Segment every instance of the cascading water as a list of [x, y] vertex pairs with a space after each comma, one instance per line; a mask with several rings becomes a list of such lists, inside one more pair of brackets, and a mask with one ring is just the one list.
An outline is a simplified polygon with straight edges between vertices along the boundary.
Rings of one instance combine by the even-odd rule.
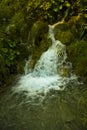
[[[85, 101], [86, 96], [83, 90], [84, 89], [79, 90], [77, 77], [72, 73], [72, 65], [71, 63], [67, 61], [66, 47], [59, 41], [55, 40], [54, 35], [54, 28], [55, 26], [51, 25], [53, 26], [49, 26], [49, 36], [52, 40], [52, 44], [46, 52], [44, 52], [35, 66], [34, 70], [30, 70], [31, 63], [30, 65], [30, 60], [32, 60], [32, 56], [29, 60], [26, 61], [25, 70], [25, 75], [21, 77], [17, 84], [13, 87], [8, 88], [7, 91], [4, 92], [0, 94], [0, 130], [61, 130], [86, 130], [86, 128], [84, 128], [82, 120], [84, 121], [85, 117], [82, 115], [86, 115], [86, 108], [84, 103]], [[54, 90], [59, 90], [57, 91], [52, 91]], [[84, 86], [81, 87], [84, 88]], [[81, 95], [84, 94], [84, 96]]]
[[25, 72], [26, 75], [22, 76], [19, 81], [16, 87], [13, 88], [14, 92], [16, 92], [27, 91], [29, 96], [33, 95], [37, 95], [39, 93], [47, 93], [50, 89], [59, 90], [64, 90], [68, 83], [69, 84], [72, 80], [74, 83], [77, 82], [77, 77], [73, 74], [71, 72], [71, 63], [70, 63], [66, 61], [67, 59], [66, 49], [65, 45], [63, 45], [60, 41], [56, 40], [55, 39], [54, 34], [54, 30], [53, 26], [49, 25], [49, 37], [52, 41], [52, 44], [47, 51], [42, 54], [40, 58], [36, 64], [34, 69], [32, 73], [26, 73], [29, 71], [27, 65], [28, 62], [26, 63]]
[[27, 61], [26, 59], [26, 63], [24, 69], [25, 75], [26, 75], [31, 72], [33, 71], [30, 69], [30, 62], [32, 59], [32, 57], [29, 57]]

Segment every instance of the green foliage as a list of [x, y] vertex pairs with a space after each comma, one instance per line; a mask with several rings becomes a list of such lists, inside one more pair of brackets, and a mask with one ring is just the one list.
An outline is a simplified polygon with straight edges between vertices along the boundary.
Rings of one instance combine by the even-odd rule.
[[87, 1], [85, 0], [79, 0], [79, 3], [82, 10], [87, 10]]
[[4, 47], [0, 48], [0, 51], [4, 59], [5, 63], [5, 65], [7, 65], [9, 67], [14, 64], [14, 62], [17, 56], [20, 54], [18, 50], [17, 52], [17, 46], [16, 48], [17, 44], [16, 46], [17, 43], [13, 42], [9, 39], [4, 39], [4, 40], [0, 42], [0, 44], [3, 44], [3, 46]]
[[62, 0], [56, 1], [58, 0], [54, 1], [56, 0], [50, 0], [46, 1], [46, 0], [41, 1], [37, 0], [32, 2], [29, 0], [28, 1], [27, 8], [27, 12], [31, 12], [33, 14], [31, 15], [35, 17], [34, 14], [38, 15], [37, 16], [37, 18], [43, 17], [43, 19], [50, 21], [48, 22], [53, 22], [51, 21], [55, 20], [55, 16], [57, 20], [58, 18], [59, 20], [58, 16], [59, 18], [59, 13], [61, 13], [62, 17], [63, 17], [66, 10], [68, 8], [71, 6], [71, 2], [70, 4], [69, 1], [65, 0], [67, 1]]
[[[28, 57], [31, 52], [34, 62], [31, 66], [33, 68], [43, 51], [46, 51], [48, 47], [49, 47], [51, 43], [50, 42], [47, 38], [47, 31], [49, 30], [44, 31], [47, 27], [47, 25], [45, 26], [39, 21], [45, 21], [50, 24], [52, 24], [62, 19], [65, 15], [67, 10], [68, 10], [67, 20], [72, 20], [67, 22], [68, 26], [62, 28], [65, 30], [60, 30], [57, 34], [56, 39], [60, 40], [65, 44], [67, 45], [67, 49], [69, 60], [73, 63], [76, 75], [77, 74], [83, 76], [85, 76], [87, 81], [87, 41], [80, 41], [80, 36], [83, 32], [83, 28], [80, 28], [82, 24], [86, 23], [87, 19], [87, 15], [86, 13], [87, 9], [87, 5], [86, 0], [31, 0], [0, 0], [0, 85], [4, 84], [8, 82], [9, 77], [11, 77], [11, 74], [15, 74], [22, 73], [23, 71], [24, 63], [24, 59]], [[67, 92], [62, 101], [58, 96], [58, 100], [54, 103], [60, 108], [56, 109], [58, 112], [58, 114], [62, 113], [60, 116], [63, 122], [66, 117], [68, 126], [70, 125], [70, 120], [71, 118], [67, 118], [67, 114], [70, 117], [72, 116], [72, 121], [75, 115], [76, 116], [77, 113], [79, 115], [74, 119], [78, 120], [76, 122], [77, 125], [80, 122], [83, 126], [87, 128], [87, 110], [84, 108], [87, 108], [87, 90], [82, 93], [82, 96], [78, 95], [79, 98], [77, 104], [72, 107], [73, 106], [71, 102], [72, 101], [75, 105], [75, 101], [77, 101], [77, 93], [75, 92], [69, 93], [68, 97]], [[78, 13], [83, 13], [81, 14], [85, 17], [83, 18], [81, 24], [77, 19], [76, 21]], [[33, 37], [35, 41], [35, 42], [33, 47], [29, 49], [28, 51], [27, 46], [32, 45]], [[29, 33], [31, 29], [31, 39], [28, 39]], [[84, 26], [84, 30], [87, 30], [87, 26]], [[48, 107], [52, 109], [55, 107]], [[69, 129], [69, 127], [66, 128], [65, 126], [65, 129]], [[75, 109], [78, 111], [73, 111]], [[75, 125], [76, 130], [77, 126]], [[75, 17], [71, 16], [76, 16], [76, 19]], [[71, 112], [72, 114], [71, 116], [70, 114]], [[53, 116], [52, 113], [51, 116]], [[81, 115], [80, 114], [81, 111]]]

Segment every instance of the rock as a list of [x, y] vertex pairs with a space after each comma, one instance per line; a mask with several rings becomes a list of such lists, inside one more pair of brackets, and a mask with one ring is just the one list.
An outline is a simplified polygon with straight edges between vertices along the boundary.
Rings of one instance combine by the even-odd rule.
[[51, 44], [51, 43], [48, 39], [48, 24], [42, 21], [36, 21], [33, 25], [30, 31], [29, 38], [29, 43], [28, 43], [30, 47], [29, 53], [30, 52], [32, 57], [33, 63], [32, 67], [34, 67], [34, 66], [39, 58], [40, 58], [41, 54], [48, 49]]
[[70, 30], [63, 31], [59, 30], [57, 34], [55, 36], [56, 39], [61, 41], [63, 44], [67, 45], [71, 44], [71, 43], [74, 39], [74, 37]]
[[74, 67], [74, 70], [77, 75], [84, 77], [84, 76], [87, 77], [87, 56], [86, 58], [87, 54], [87, 41], [76, 41], [69, 46], [67, 48], [68, 57], [69, 61], [71, 61]]
[[29, 42], [32, 46], [33, 45], [39, 46], [40, 41], [43, 40], [43, 39], [48, 32], [48, 24], [41, 21], [36, 21], [33, 25], [30, 31], [29, 36]]
[[63, 77], [69, 77], [70, 75], [70, 68], [69, 68], [66, 66], [61, 66], [59, 70], [59, 74]]

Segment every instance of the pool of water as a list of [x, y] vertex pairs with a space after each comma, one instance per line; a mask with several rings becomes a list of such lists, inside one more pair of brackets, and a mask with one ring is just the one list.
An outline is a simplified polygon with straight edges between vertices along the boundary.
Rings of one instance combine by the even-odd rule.
[[63, 91], [50, 90], [47, 94], [47, 95], [43, 96], [45, 95], [42, 93], [37, 97], [36, 98], [34, 97], [31, 98], [26, 96], [26, 92], [16, 93], [14, 95], [10, 89], [0, 94], [0, 130], [86, 130], [87, 128], [87, 91], [86, 87], [82, 86], [69, 86]]

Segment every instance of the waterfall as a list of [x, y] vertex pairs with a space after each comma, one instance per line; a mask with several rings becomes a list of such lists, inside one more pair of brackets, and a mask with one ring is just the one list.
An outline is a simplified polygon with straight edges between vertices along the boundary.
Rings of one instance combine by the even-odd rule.
[[31, 55], [30, 57], [29, 55], [28, 61], [27, 59], [24, 67], [24, 71], [25, 75], [26, 75], [31, 72], [32, 72], [30, 65], [30, 63], [32, 59]]
[[51, 38], [52, 42], [51, 48], [50, 46], [49, 49], [45, 52], [44, 52], [35, 66], [33, 73], [34, 76], [47, 76], [58, 75], [58, 70], [61, 65], [65, 62], [67, 58], [66, 49], [65, 45], [63, 45], [60, 41], [56, 40], [55, 41], [53, 30], [54, 29], [49, 26], [49, 37]]
[[25, 75], [29, 73], [29, 61], [27, 59], [26, 62], [24, 69]]
[[66, 46], [61, 43], [60, 41], [56, 40], [54, 36], [54, 32], [55, 26], [51, 25], [49, 25], [49, 38], [51, 39], [52, 43], [52, 44], [47, 51], [42, 54], [40, 58], [37, 62], [32, 72], [28, 73], [29, 72], [28, 67], [28, 63], [30, 62], [26, 62], [25, 73], [26, 75], [22, 76], [18, 82], [16, 86], [13, 90], [15, 91], [13, 92], [18, 92], [27, 91], [29, 96], [32, 95], [37, 95], [39, 93], [45, 93], [50, 92], [48, 91], [52, 89], [56, 90], [60, 90], [60, 91], [65, 89], [67, 85], [71, 83], [71, 82], [76, 83], [78, 82], [77, 77], [77, 76], [72, 73], [72, 65], [71, 63], [67, 61]]

